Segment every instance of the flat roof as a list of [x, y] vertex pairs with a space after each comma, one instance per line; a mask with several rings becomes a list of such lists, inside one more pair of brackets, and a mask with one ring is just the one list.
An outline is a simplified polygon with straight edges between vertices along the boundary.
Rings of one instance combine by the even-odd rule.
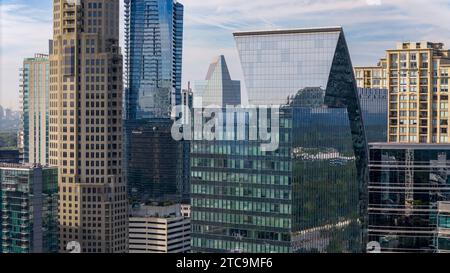
[[381, 143], [370, 143], [368, 144], [370, 148], [374, 148], [374, 149], [378, 148], [383, 149], [426, 149], [433, 150], [446, 149], [450, 150], [450, 144], [446, 144], [424, 143], [417, 143], [419, 144], [413, 143], [385, 143], [379, 142]]
[[234, 37], [243, 36], [267, 35], [276, 34], [287, 34], [306, 33], [310, 33], [331, 32], [340, 32], [344, 29], [340, 26], [336, 26], [332, 27], [327, 27], [305, 28], [283, 29], [264, 30], [246, 31], [242, 31], [234, 32], [233, 35]]

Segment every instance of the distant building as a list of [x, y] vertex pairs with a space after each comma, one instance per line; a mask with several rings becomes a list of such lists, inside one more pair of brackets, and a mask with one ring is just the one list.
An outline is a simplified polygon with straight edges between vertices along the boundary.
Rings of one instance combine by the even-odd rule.
[[3, 120], [5, 115], [4, 112], [4, 110], [2, 106], [0, 104], [0, 120]]
[[0, 194], [2, 223], [1, 232], [1, 253], [56, 253], [58, 250], [58, 183], [57, 185], [58, 172], [56, 167], [45, 167], [37, 165], [0, 164], [0, 174], [1, 196]]
[[369, 202], [368, 206], [369, 220], [368, 230], [369, 240], [380, 243], [382, 252], [401, 252], [426, 253], [450, 250], [449, 227], [450, 229], [449, 206], [444, 204], [450, 202], [450, 145], [438, 144], [407, 144], [385, 143], [371, 143], [370, 148], [370, 165]]
[[125, 142], [124, 169], [128, 185], [129, 199], [133, 202], [142, 203], [165, 200], [177, 203], [183, 200], [189, 200], [189, 142], [178, 143], [173, 140], [170, 129], [173, 123], [171, 112], [173, 106], [182, 105], [182, 92], [181, 87], [182, 65], [183, 27], [184, 6], [178, 1], [172, 0], [125, 0], [125, 80], [126, 86], [125, 93]]
[[386, 76], [387, 66], [386, 59], [381, 59], [377, 66], [373, 66], [363, 67], [361, 66], [355, 67], [355, 76], [357, 83], [358, 88], [378, 89], [387, 89], [387, 74]]
[[182, 214], [182, 206], [178, 204], [176, 205], [170, 205], [152, 206], [142, 205], [136, 208], [130, 209], [129, 228], [129, 253], [186, 253], [190, 251], [191, 238], [190, 236], [191, 230], [190, 219]]
[[119, 41], [120, 37], [120, 12], [122, 1], [113, 0], [91, 1], [84, 0], [80, 1], [53, 0], [53, 45], [50, 51], [49, 132], [49, 164], [59, 167], [59, 231], [60, 252], [67, 252], [67, 245], [75, 241], [79, 243], [81, 253], [128, 253], [127, 239], [128, 217], [127, 183], [123, 171], [124, 167], [123, 160], [123, 58]]
[[23, 162], [35, 164], [36, 163], [44, 165], [48, 164], [49, 126], [49, 62], [48, 55], [42, 54], [37, 54], [32, 58], [26, 58], [23, 62], [23, 68], [21, 74], [21, 103], [22, 101], [21, 129], [23, 129]]
[[13, 110], [6, 108], [5, 111], [5, 118], [6, 120], [10, 120], [13, 119]]
[[450, 50], [444, 48], [444, 44], [429, 42], [407, 42], [398, 44], [396, 48], [387, 50], [385, 55], [375, 67], [356, 67], [355, 70], [358, 81], [358, 87], [367, 88], [380, 88], [388, 90], [388, 112], [389, 116], [388, 131], [388, 142], [409, 143], [449, 143], [450, 130], [449, 125], [450, 118], [448, 93], [449, 89], [450, 61]]
[[387, 89], [362, 88], [358, 88], [358, 92], [365, 129], [368, 143], [373, 142], [383, 142], [387, 141], [388, 113], [388, 106]]
[[129, 201], [134, 204], [138, 204], [148, 202], [149, 200], [159, 202], [170, 201], [176, 203], [180, 203], [184, 200], [188, 200], [189, 192], [189, 187], [183, 182], [187, 182], [183, 178], [184, 171], [183, 162], [183, 147], [184, 143], [175, 141], [172, 137], [171, 132], [173, 121], [169, 119], [162, 118], [149, 121], [134, 122], [132, 131], [128, 138], [133, 145], [127, 150], [128, 162], [128, 181]]
[[207, 73], [205, 81], [198, 81], [194, 83], [194, 97], [200, 99], [202, 103], [202, 107], [215, 106], [237, 105], [241, 105], [241, 90], [240, 81], [232, 80], [224, 56], [220, 55], [211, 63]]

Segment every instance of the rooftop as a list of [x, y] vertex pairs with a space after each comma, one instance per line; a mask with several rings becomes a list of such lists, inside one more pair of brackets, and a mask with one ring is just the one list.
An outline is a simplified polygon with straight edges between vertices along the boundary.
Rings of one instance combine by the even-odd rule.
[[132, 217], [146, 217], [167, 218], [180, 217], [181, 215], [181, 204], [163, 205], [149, 205], [141, 204], [140, 206], [131, 208], [130, 213]]
[[235, 32], [233, 33], [234, 37], [243, 36], [269, 35], [278, 34], [288, 34], [309, 33], [334, 32], [340, 32], [343, 30], [342, 27], [338, 26], [333, 26], [335, 27], [327, 27], [305, 28], [283, 29], [266, 30], [246, 31], [241, 31]]

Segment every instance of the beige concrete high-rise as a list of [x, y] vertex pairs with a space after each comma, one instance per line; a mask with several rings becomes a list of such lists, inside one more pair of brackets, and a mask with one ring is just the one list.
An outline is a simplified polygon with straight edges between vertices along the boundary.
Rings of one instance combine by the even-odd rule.
[[48, 157], [48, 117], [49, 75], [49, 62], [48, 55], [44, 54], [35, 54], [34, 58], [28, 58], [24, 59], [23, 66], [21, 70], [20, 100], [21, 108], [21, 125], [19, 138], [23, 136], [23, 149], [22, 154], [24, 163], [47, 165]]
[[[448, 143], [450, 134], [449, 125], [449, 92], [450, 50], [445, 49], [442, 43], [423, 42], [413, 43], [408, 42], [398, 44], [396, 49], [387, 50], [385, 58], [381, 60], [378, 68], [381, 74], [385, 68], [385, 77], [382, 77], [386, 84], [379, 87], [388, 89], [388, 109], [389, 113], [388, 126], [388, 141], [404, 143]], [[355, 71], [358, 79], [358, 87], [373, 88], [368, 84], [374, 82], [374, 77], [363, 67], [356, 67]]]
[[122, 172], [122, 57], [119, 46], [119, 6], [121, 1], [113, 0], [54, 0], [53, 18], [54, 24], [53, 48], [50, 57], [50, 109], [49, 156], [50, 164], [58, 166], [60, 245], [60, 252], [67, 252], [67, 244], [74, 241], [80, 243], [82, 253], [100, 253], [127, 252], [127, 207], [126, 186]]
[[386, 82], [386, 60], [382, 59], [376, 66], [365, 66], [355, 67], [355, 76], [357, 83], [358, 87], [363, 88], [381, 89], [385, 89], [387, 85]]

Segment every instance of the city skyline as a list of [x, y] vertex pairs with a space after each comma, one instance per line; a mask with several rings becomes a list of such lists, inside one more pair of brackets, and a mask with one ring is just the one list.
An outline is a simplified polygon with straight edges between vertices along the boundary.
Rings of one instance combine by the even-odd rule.
[[341, 253], [450, 252], [450, 114], [449, 101], [450, 63], [450, 21], [450, 0], [317, 0], [213, 0], [203, 3], [198, 0], [0, 0], [0, 253], [298, 253]]
[[[399, 41], [420, 41], [425, 40], [450, 44], [450, 38], [440, 37], [440, 34], [450, 29], [450, 18], [445, 16], [450, 10], [449, 2], [441, 0], [428, 1], [426, 6], [420, 1], [393, 0], [388, 2], [383, 0], [305, 1], [285, 0], [281, 1], [267, 0], [251, 3], [235, 0], [217, 0], [206, 3], [198, 0], [179, 1], [185, 6], [185, 30], [183, 50], [183, 72], [182, 87], [186, 87], [188, 81], [203, 79], [208, 64], [218, 55], [223, 55], [227, 58], [232, 78], [239, 80], [243, 79], [238, 56], [235, 49], [232, 35], [233, 31], [245, 30], [342, 25], [346, 30], [352, 59], [356, 66], [374, 64], [383, 53], [385, 48], [391, 48]], [[19, 85], [18, 71], [22, 58], [31, 57], [36, 53], [45, 53], [51, 34], [51, 1], [23, 0], [16, 1], [4, 0], [0, 5], [0, 40], [1, 68], [0, 104], [6, 108], [18, 109]], [[123, 42], [123, 21], [121, 21], [121, 38]], [[23, 43], [23, 36], [27, 36], [27, 43]], [[121, 1], [121, 14], [123, 14], [123, 1]]]

